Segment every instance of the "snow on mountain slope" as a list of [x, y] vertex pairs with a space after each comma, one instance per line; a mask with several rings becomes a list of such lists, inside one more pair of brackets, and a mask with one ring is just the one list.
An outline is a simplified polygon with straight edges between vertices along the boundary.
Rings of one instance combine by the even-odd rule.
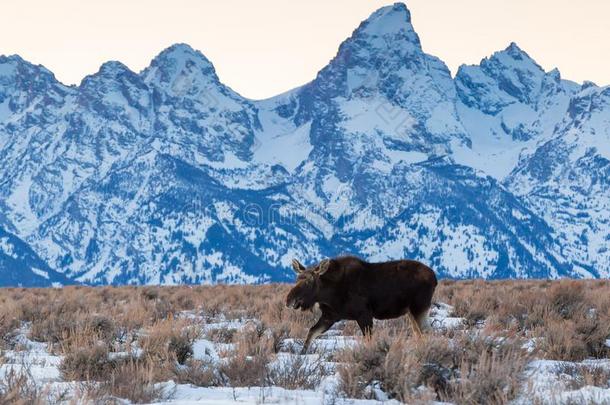
[[53, 270], [24, 242], [12, 234], [0, 227], [0, 286], [23, 287], [35, 287], [58, 286], [75, 284], [63, 275]]
[[562, 79], [557, 69], [547, 72], [514, 43], [476, 65], [460, 67], [455, 79], [441, 60], [424, 52], [405, 5], [399, 3], [377, 10], [340, 45], [337, 55], [310, 83], [267, 100], [256, 101], [245, 99], [220, 82], [209, 59], [184, 43], [163, 50], [142, 73], [135, 73], [119, 62], [107, 62], [75, 88], [61, 85], [48, 70], [13, 56], [0, 59], [0, 224], [55, 270], [83, 283], [104, 284], [255, 282], [290, 279], [289, 260], [295, 256], [307, 261], [349, 252], [375, 261], [408, 256], [428, 262], [444, 277], [573, 277], [609, 276], [610, 254], [605, 246], [610, 241], [608, 172], [610, 117], [608, 90], [588, 83], [582, 86]]
[[610, 277], [610, 254], [608, 247], [610, 240], [610, 147], [610, 87], [601, 88], [587, 84], [571, 99], [567, 116], [556, 132], [556, 136], [522, 159], [518, 167], [507, 180], [507, 186], [520, 196], [554, 228], [563, 256], [573, 263], [580, 274], [590, 277]]
[[376, 232], [353, 232], [348, 235], [350, 242], [358, 247], [366, 256], [376, 260], [385, 260], [389, 257], [416, 257], [441, 270], [444, 276], [455, 278], [481, 277], [486, 278], [554, 278], [568, 273], [571, 267], [550, 249], [555, 241], [549, 236], [551, 229], [544, 221], [490, 177], [479, 177], [472, 169], [441, 160], [405, 168], [405, 188], [411, 190], [410, 199], [399, 214], [386, 223]]

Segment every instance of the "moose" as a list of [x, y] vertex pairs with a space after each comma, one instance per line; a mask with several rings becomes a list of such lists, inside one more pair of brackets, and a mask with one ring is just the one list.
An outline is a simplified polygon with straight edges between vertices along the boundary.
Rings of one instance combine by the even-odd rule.
[[342, 320], [355, 320], [365, 337], [372, 332], [373, 319], [392, 319], [406, 314], [409, 318], [415, 335], [421, 336], [437, 281], [434, 271], [422, 263], [412, 260], [401, 260], [378, 263], [368, 263], [352, 255], [325, 260], [307, 268], [294, 258], [291, 265], [297, 274], [296, 284], [289, 292], [286, 299], [286, 306], [294, 309], [309, 310], [318, 304], [322, 314], [316, 324], [310, 328], [302, 349], [301, 354], [305, 354], [312, 340], [324, 333], [336, 322]]

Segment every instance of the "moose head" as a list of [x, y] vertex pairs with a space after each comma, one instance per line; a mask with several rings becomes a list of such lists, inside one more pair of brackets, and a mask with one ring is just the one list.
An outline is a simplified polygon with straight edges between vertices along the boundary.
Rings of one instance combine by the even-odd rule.
[[304, 310], [311, 309], [319, 300], [320, 291], [322, 282], [321, 277], [331, 268], [331, 260], [325, 259], [316, 265], [307, 268], [301, 264], [298, 260], [293, 259], [292, 264], [293, 269], [297, 274], [296, 285], [292, 288], [288, 294], [286, 302], [287, 307]]

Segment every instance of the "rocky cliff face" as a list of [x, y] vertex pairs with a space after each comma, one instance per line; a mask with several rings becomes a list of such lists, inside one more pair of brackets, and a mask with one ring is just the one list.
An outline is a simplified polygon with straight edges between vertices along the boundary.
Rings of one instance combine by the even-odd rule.
[[118, 62], [108, 62], [76, 87], [63, 86], [49, 71], [13, 56], [0, 59], [0, 226], [41, 261], [22, 261], [23, 267], [4, 265], [2, 272], [18, 270], [25, 274], [41, 267], [72, 280], [96, 284], [258, 282], [289, 279], [288, 263], [294, 255], [305, 261], [350, 252], [375, 261], [406, 256], [428, 262], [444, 277], [610, 277], [610, 209], [609, 165], [610, 149], [610, 90], [588, 83], [581, 86], [562, 79], [557, 69], [547, 72], [514, 43], [474, 66], [462, 66], [454, 79], [443, 62], [423, 51], [406, 6], [397, 4], [377, 10], [340, 46], [336, 57], [308, 84], [268, 100], [247, 100], [220, 82], [211, 63], [202, 54], [181, 43], [166, 49], [139, 75]]

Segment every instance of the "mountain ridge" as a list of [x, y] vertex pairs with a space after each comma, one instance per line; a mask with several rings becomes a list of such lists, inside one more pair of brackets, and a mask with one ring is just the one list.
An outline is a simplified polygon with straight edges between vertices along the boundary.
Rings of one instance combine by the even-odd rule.
[[16, 57], [0, 57], [0, 158], [7, 164], [0, 169], [0, 224], [25, 243], [53, 269], [78, 282], [97, 284], [153, 284], [281, 281], [290, 279], [289, 263], [293, 255], [307, 261], [349, 252], [376, 260], [409, 256], [429, 263], [444, 277], [609, 277], [610, 255], [604, 248], [610, 238], [608, 185], [610, 121], [609, 89], [588, 83], [578, 84], [562, 79], [558, 70], [545, 71], [515, 43], [474, 65], [462, 65], [454, 77], [441, 60], [424, 52], [405, 4], [397, 3], [374, 12], [340, 45], [337, 55], [307, 84], [264, 100], [249, 100], [219, 81], [212, 63], [200, 52], [183, 43], [164, 49], [138, 74], [116, 60], [107, 62], [76, 86], [64, 86], [47, 70]]

